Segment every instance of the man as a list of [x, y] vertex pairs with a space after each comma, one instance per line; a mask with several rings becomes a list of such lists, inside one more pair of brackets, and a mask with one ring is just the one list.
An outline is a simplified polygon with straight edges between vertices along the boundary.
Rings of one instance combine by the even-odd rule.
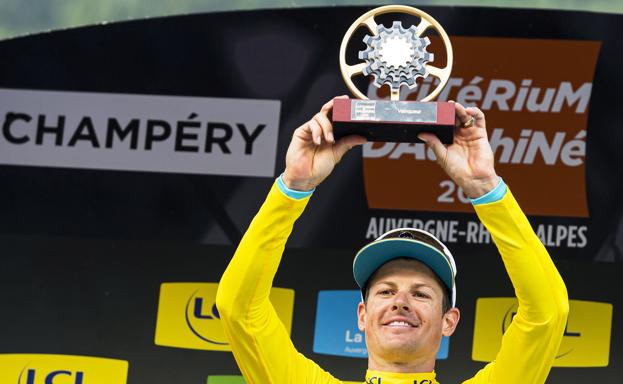
[[[222, 278], [217, 295], [217, 305], [236, 360], [248, 383], [341, 383], [337, 379], [297, 352], [269, 300], [269, 293], [284, 247], [295, 221], [303, 211], [314, 189], [325, 179], [348, 150], [366, 140], [353, 135], [334, 141], [329, 115], [333, 104], [331, 100], [310, 120], [295, 131], [286, 156], [286, 169], [273, 186], [264, 204], [252, 222]], [[470, 198], [479, 217], [490, 232], [501, 254], [519, 301], [518, 312], [503, 338], [502, 346], [495, 361], [485, 366], [467, 383], [541, 383], [545, 381], [561, 342], [568, 312], [568, 302], [566, 288], [553, 263], [503, 181], [495, 174], [493, 156], [487, 137], [484, 114], [478, 108], [465, 108], [456, 102], [456, 123], [454, 143], [446, 148], [434, 134], [423, 133], [419, 136], [434, 152], [441, 167]], [[354, 264], [355, 279], [362, 290], [363, 301], [358, 308], [358, 327], [365, 332], [369, 357], [366, 382], [374, 384], [413, 383], [422, 384], [437, 383], [434, 370], [435, 358], [442, 336], [450, 336], [458, 324], [460, 311], [454, 307], [456, 266], [448, 249], [431, 235], [423, 231], [400, 229], [386, 234], [358, 252]]]

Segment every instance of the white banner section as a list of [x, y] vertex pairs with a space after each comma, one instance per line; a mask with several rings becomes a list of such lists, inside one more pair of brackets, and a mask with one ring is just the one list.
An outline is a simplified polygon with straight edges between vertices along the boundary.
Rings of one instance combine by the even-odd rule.
[[69, 92], [0, 89], [0, 115], [2, 127], [0, 138], [0, 164], [118, 170], [268, 177], [274, 176], [281, 101], [272, 100], [236, 99]]

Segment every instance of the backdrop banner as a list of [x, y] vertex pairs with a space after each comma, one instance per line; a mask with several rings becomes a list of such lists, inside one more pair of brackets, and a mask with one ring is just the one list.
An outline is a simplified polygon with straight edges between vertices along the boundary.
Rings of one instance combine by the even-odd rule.
[[[328, 99], [348, 93], [338, 67], [339, 44], [350, 23], [372, 7], [319, 7], [304, 9], [246, 11], [166, 17], [83, 27], [0, 41], [0, 245], [3, 262], [0, 266], [0, 307], [8, 316], [0, 317], [0, 367], [4, 355], [93, 356], [128, 362], [127, 382], [171, 383], [238, 382], [239, 372], [222, 336], [212, 295], [205, 293], [204, 284], [214, 288], [243, 234], [284, 165], [285, 154], [294, 130], [313, 116]], [[616, 382], [623, 363], [617, 309], [623, 298], [617, 286], [623, 269], [623, 139], [618, 93], [623, 87], [623, 15], [560, 11], [471, 7], [425, 7], [447, 30], [454, 48], [454, 67], [449, 82], [438, 98], [480, 107], [485, 112], [498, 172], [508, 184], [562, 273], [574, 304], [565, 336], [563, 358], [549, 376], [552, 383]], [[318, 293], [333, 290], [338, 298], [355, 289], [350, 266], [356, 249], [389, 229], [408, 226], [429, 230], [448, 245], [458, 262], [458, 303], [462, 314], [458, 332], [445, 342], [436, 370], [441, 383], [468, 379], [493, 355], [513, 307], [513, 292], [492, 240], [477, 218], [464, 192], [441, 171], [431, 151], [422, 144], [369, 143], [350, 152], [315, 193], [293, 232], [275, 286], [290, 290], [284, 305], [296, 347], [343, 380], [363, 380], [366, 360], [365, 341], [348, 315], [329, 323], [315, 310], [328, 300]], [[357, 83], [370, 98], [388, 98], [388, 91], [363, 78]], [[412, 92], [403, 89], [402, 99], [419, 100], [433, 85], [430, 78]], [[436, 65], [446, 60], [438, 38], [430, 36]], [[353, 65], [365, 44], [352, 43], [346, 60]], [[70, 375], [87, 374], [77, 359]], [[381, 16], [376, 21], [390, 26], [392, 17]], [[205, 340], [218, 341], [219, 348], [204, 345]], [[418, 21], [399, 16], [405, 26]], [[189, 327], [176, 336], [176, 326]], [[54, 372], [54, 360], [44, 367]], [[322, 327], [339, 323], [339, 329]]]

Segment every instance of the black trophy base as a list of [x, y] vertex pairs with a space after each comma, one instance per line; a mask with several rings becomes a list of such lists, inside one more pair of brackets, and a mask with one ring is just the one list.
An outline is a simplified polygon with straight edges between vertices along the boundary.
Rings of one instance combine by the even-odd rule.
[[442, 143], [450, 145], [453, 141], [453, 133], [455, 125], [455, 107], [453, 103], [447, 102], [426, 102], [375, 100], [341, 99], [335, 98], [332, 116], [334, 136], [336, 140], [342, 137], [350, 135], [359, 135], [365, 137], [368, 141], [383, 142], [405, 142], [410, 143], [423, 142], [416, 137], [421, 132], [435, 133]]

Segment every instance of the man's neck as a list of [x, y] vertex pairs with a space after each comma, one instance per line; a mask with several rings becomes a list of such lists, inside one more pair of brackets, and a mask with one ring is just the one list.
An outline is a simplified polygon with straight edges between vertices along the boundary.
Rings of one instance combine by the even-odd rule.
[[433, 372], [435, 365], [435, 359], [430, 359], [418, 361], [417, 359], [405, 362], [403, 361], [394, 361], [377, 358], [373, 356], [369, 356], [368, 361], [368, 370], [387, 372], [404, 373], [414, 373]]

